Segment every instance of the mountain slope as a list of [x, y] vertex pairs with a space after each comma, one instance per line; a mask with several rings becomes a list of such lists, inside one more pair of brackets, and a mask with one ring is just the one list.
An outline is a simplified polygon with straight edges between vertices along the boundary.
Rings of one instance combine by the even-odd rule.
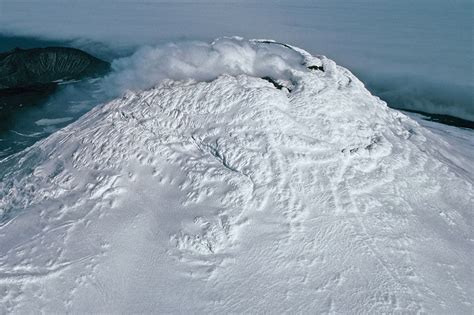
[[0, 89], [7, 89], [22, 88], [55, 82], [55, 81], [77, 79], [89, 76], [96, 76], [107, 72], [110, 66], [109, 63], [94, 57], [81, 50], [67, 47], [47, 47], [45, 48], [23, 49], [18, 48], [8, 52], [0, 53]]
[[282, 312], [353, 313], [408, 312], [469, 313], [472, 309], [472, 169], [463, 157], [450, 154], [450, 144], [371, 95], [350, 72], [324, 57], [313, 57], [301, 50], [287, 46], [300, 54], [305, 66], [286, 69], [283, 76], [271, 78], [286, 88], [279, 89], [267, 80], [247, 74], [223, 75], [209, 82], [164, 80], [154, 88], [134, 93], [94, 109], [84, 117], [18, 155], [0, 162], [0, 214], [2, 219], [0, 229], [0, 312], [24, 313], [39, 310], [46, 312], [247, 312]]

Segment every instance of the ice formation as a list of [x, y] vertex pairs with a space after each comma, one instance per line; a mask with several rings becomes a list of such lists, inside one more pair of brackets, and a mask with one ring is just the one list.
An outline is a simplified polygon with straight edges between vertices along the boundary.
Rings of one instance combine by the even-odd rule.
[[[98, 107], [75, 122], [19, 154], [0, 162], [0, 313], [58, 312], [151, 313], [398, 313], [468, 313], [472, 311], [472, 240], [473, 168], [467, 157], [453, 149], [452, 144], [371, 95], [354, 75], [325, 57], [313, 57], [298, 48], [238, 39], [221, 39], [219, 43], [262, 50], [274, 46], [281, 72], [223, 71], [209, 76], [167, 79], [160, 77], [155, 86], [140, 92], [141, 85], [121, 98]], [[269, 75], [285, 88], [280, 89], [260, 77]]]

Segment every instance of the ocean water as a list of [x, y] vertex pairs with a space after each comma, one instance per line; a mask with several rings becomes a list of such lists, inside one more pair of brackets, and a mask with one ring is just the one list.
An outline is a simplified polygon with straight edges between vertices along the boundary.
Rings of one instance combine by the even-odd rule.
[[97, 79], [82, 80], [84, 81], [68, 84], [60, 85], [53, 95], [52, 95], [33, 106], [26, 106], [19, 108], [12, 113], [5, 115], [0, 115], [0, 159], [20, 151], [70, 123], [76, 120], [95, 106], [106, 101], [108, 97], [103, 91]]
[[[308, 1], [271, 0], [253, 1], [248, 0], [234, 1], [197, 0], [193, 1], [160, 1], [104, 0], [99, 2], [90, 0], [77, 1], [71, 0], [2, 0], [0, 6], [0, 51], [17, 46], [27, 47], [46, 46], [56, 43], [80, 48], [108, 60], [128, 55], [145, 45], [151, 46], [186, 40], [198, 40], [211, 41], [217, 37], [238, 35], [248, 38], [269, 38], [301, 47], [315, 54], [323, 54], [348, 68], [364, 81], [372, 92], [388, 102], [390, 106], [407, 110], [451, 116], [474, 122], [474, 89], [473, 0], [400, 0]], [[92, 82], [83, 82], [79, 85], [62, 87], [58, 94], [40, 106], [16, 117], [7, 129], [31, 136], [36, 140], [69, 123], [103, 100], [100, 95], [100, 89]], [[5, 150], [10, 140], [5, 140], [5, 131], [0, 145]], [[34, 140], [24, 140], [22, 144], [8, 151], [15, 151]], [[19, 135], [9, 135], [13, 140]]]
[[[53, 94], [41, 100], [33, 106], [25, 106], [19, 107], [12, 111], [0, 113], [0, 159], [20, 151], [70, 123], [78, 118], [95, 106], [106, 101], [110, 96], [103, 91], [98, 79], [87, 79], [79, 82], [70, 83], [59, 85]], [[4, 35], [0, 37], [0, 52], [4, 51], [8, 51], [16, 47], [27, 48], [55, 46], [74, 46], [71, 42], [66, 41], [48, 40], [33, 37], [11, 36]]]

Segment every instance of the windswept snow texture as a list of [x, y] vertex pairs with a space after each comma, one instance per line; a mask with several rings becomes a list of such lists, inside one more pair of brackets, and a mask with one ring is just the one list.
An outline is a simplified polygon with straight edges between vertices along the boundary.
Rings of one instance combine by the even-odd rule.
[[[154, 88], [133, 93], [92, 110], [82, 118], [21, 153], [0, 162], [0, 313], [63, 312], [86, 313], [286, 313], [472, 313], [472, 215], [474, 170], [463, 155], [455, 155], [451, 144], [370, 94], [355, 76], [329, 59], [313, 57], [300, 50], [280, 54], [288, 68], [284, 78], [274, 76], [274, 80], [292, 79], [293, 89], [277, 89], [272, 83], [248, 73], [221, 75], [209, 82], [164, 80]], [[260, 44], [230, 39], [220, 41], [244, 47]], [[293, 53], [297, 52], [305, 66], [290, 67]], [[306, 69], [313, 65], [323, 66], [324, 71]]]

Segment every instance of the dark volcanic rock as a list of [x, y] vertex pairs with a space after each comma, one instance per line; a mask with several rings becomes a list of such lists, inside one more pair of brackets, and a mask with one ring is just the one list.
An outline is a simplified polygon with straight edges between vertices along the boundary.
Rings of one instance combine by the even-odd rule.
[[313, 70], [317, 70], [325, 72], [324, 71], [324, 70], [323, 66], [311, 65], [313, 66], [309, 66], [308, 69]]
[[266, 76], [267, 77], [262, 77], [262, 79], [267, 81], [273, 84], [275, 88], [279, 89], [280, 91], [284, 86], [280, 84], [276, 81], [270, 77]]
[[48, 47], [23, 50], [24, 49], [16, 49], [12, 51], [0, 54], [0, 89], [26, 87], [49, 83], [60, 80], [80, 79], [86, 77], [99, 75], [109, 71], [110, 64], [86, 53], [78, 49], [61, 47]]

